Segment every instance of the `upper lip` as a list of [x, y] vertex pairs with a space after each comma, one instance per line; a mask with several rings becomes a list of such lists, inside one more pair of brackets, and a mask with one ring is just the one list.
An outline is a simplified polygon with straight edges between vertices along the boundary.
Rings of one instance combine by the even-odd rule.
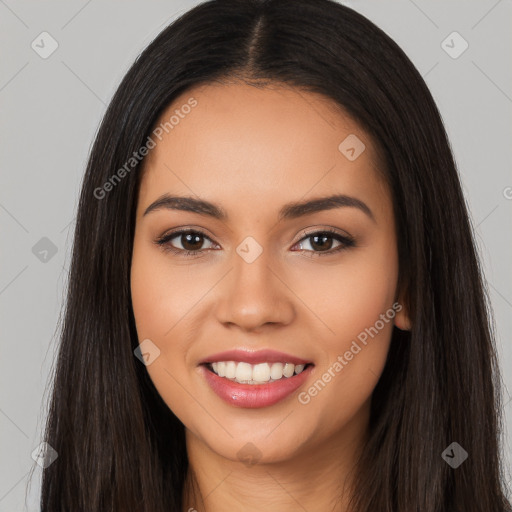
[[273, 363], [276, 362], [297, 364], [307, 364], [312, 362], [292, 355], [269, 349], [254, 351], [243, 349], [234, 349], [209, 355], [200, 361], [199, 364], [204, 364], [221, 361], [225, 361], [246, 362], [251, 364], [255, 364], [269, 362]]

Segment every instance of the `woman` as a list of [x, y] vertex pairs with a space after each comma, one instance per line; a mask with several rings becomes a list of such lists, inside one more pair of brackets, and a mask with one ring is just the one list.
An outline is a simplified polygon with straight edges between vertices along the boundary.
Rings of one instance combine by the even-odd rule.
[[200, 4], [167, 27], [137, 59], [112, 99], [91, 152], [79, 204], [66, 313], [45, 439], [59, 457], [43, 471], [42, 510], [219, 511], [223, 510], [394, 511], [511, 511], [503, 491], [499, 449], [500, 417], [499, 377], [480, 270], [457, 172], [438, 110], [423, 80], [406, 56], [389, 37], [360, 14], [329, 0], [221, 0]]

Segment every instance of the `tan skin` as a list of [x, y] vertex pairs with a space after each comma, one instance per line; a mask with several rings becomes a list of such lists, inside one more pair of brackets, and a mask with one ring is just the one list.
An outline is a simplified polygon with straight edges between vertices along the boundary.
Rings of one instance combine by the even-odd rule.
[[[400, 298], [397, 288], [398, 268], [397, 244], [390, 192], [376, 170], [379, 164], [372, 140], [355, 122], [323, 96], [277, 85], [258, 88], [241, 82], [198, 86], [179, 96], [161, 117], [166, 120], [192, 96], [198, 104], [159, 142], [146, 159], [138, 201], [131, 278], [132, 299], [139, 340], [150, 339], [160, 350], [160, 356], [146, 368], [160, 395], [185, 426], [188, 456], [200, 492], [193, 493], [188, 474], [183, 511], [222, 512], [228, 510], [283, 512], [303, 510], [319, 512], [346, 511], [352, 481], [349, 474], [367, 436], [371, 396], [385, 365], [393, 324], [404, 330], [411, 326], [404, 307], [307, 405], [298, 402], [297, 393], [306, 390], [348, 349], [359, 333], [371, 326]], [[272, 406], [250, 409], [228, 405], [212, 391], [199, 371], [198, 362], [210, 354], [236, 348], [249, 350], [276, 349], [314, 362], [313, 373], [298, 391]], [[278, 211], [286, 203], [320, 198], [337, 192], [362, 200], [373, 213], [373, 219], [359, 208], [348, 206], [327, 209], [292, 219], [278, 220]], [[143, 215], [148, 206], [165, 193], [199, 198], [218, 204], [229, 214], [227, 220], [162, 207]], [[166, 251], [154, 241], [176, 228], [200, 230], [206, 236], [196, 245], [201, 254], [189, 257]], [[334, 253], [342, 243], [332, 236], [321, 247], [309, 236], [329, 228], [354, 238], [356, 245]], [[350, 162], [337, 148], [349, 134], [356, 134], [367, 147], [356, 160]], [[250, 265], [235, 250], [247, 236], [252, 236], [264, 250]], [[260, 457], [256, 464], [245, 464], [236, 453], [249, 442], [256, 446]], [[167, 244], [177, 250], [192, 249], [179, 234]]]

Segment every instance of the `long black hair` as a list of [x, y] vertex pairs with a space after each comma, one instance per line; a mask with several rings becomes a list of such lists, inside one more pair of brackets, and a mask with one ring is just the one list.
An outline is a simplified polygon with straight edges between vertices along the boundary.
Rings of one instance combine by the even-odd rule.
[[[330, 0], [213, 0], [198, 5], [170, 24], [139, 56], [122, 81], [105, 114], [89, 158], [79, 201], [64, 319], [44, 440], [58, 452], [58, 458], [43, 471], [41, 506], [42, 512], [73, 511], [182, 511], [182, 494], [188, 466], [183, 425], [165, 404], [133, 351], [138, 345], [130, 294], [130, 268], [141, 161], [129, 168], [124, 165], [147, 141], [159, 117], [174, 98], [193, 86], [234, 79], [255, 83], [274, 82], [322, 94], [340, 106], [371, 135], [381, 154], [381, 165], [392, 194], [399, 252], [399, 283], [413, 324], [409, 332], [394, 329], [386, 366], [372, 396], [369, 439], [360, 458], [352, 505], [355, 512], [471, 512], [511, 510], [504, 491], [500, 452], [501, 419], [500, 384], [489, 305], [461, 186], [443, 123], [431, 94], [417, 70], [395, 42], [361, 14]], [[440, 455], [455, 441], [469, 454], [467, 460], [455, 470]], [[111, 178], [124, 166], [122, 179]]]

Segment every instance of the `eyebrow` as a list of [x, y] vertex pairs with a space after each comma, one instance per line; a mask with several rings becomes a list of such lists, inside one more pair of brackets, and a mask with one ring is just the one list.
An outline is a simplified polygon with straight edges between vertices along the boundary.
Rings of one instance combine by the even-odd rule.
[[[375, 218], [370, 208], [362, 201], [356, 198], [342, 194], [336, 194], [330, 196], [309, 200], [288, 203], [281, 208], [278, 215], [279, 221], [294, 219], [317, 212], [343, 207], [351, 207], [359, 209], [375, 222]], [[153, 211], [159, 210], [163, 208], [168, 209], [192, 212], [200, 215], [213, 217], [213, 218], [224, 221], [228, 220], [228, 215], [222, 207], [216, 204], [204, 200], [186, 196], [176, 196], [165, 194], [148, 206], [143, 215], [144, 216]]]

